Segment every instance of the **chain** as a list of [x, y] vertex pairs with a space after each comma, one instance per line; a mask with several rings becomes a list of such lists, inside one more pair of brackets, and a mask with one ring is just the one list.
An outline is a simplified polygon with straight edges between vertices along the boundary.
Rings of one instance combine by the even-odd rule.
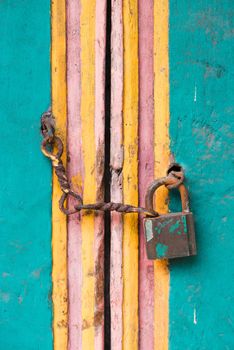
[[[141, 213], [150, 216], [156, 216], [160, 215], [156, 211], [142, 207], [138, 207], [128, 204], [108, 202], [100, 202], [92, 204], [84, 204], [81, 196], [73, 190], [67, 176], [66, 170], [61, 159], [63, 152], [63, 142], [59, 137], [55, 135], [55, 121], [50, 108], [41, 116], [41, 133], [43, 137], [41, 148], [42, 153], [51, 160], [52, 166], [58, 179], [61, 190], [63, 192], [59, 201], [59, 207], [62, 212], [67, 215], [75, 214], [83, 210], [115, 211], [126, 214], [127, 213]], [[183, 171], [177, 169], [170, 166], [166, 177], [162, 179], [165, 186], [169, 189], [178, 187], [183, 182], [184, 178]], [[72, 209], [68, 209], [64, 206], [68, 196], [72, 196], [78, 202]]]

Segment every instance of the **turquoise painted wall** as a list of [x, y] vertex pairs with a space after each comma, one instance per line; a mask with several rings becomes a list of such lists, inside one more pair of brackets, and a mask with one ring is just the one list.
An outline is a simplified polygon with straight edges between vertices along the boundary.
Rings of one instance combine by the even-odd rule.
[[191, 206], [195, 216], [198, 248], [198, 257], [173, 261], [170, 265], [171, 274], [170, 287], [170, 350], [188, 349], [193, 350], [215, 350], [234, 349], [233, 317], [234, 313], [234, 275], [233, 271], [234, 261], [234, 159], [233, 155], [234, 133], [234, 2], [230, 0], [198, 0], [194, 1], [182, 0], [170, 0], [170, 121], [171, 147], [177, 161], [182, 163], [186, 170], [191, 199]]
[[0, 159], [1, 168], [0, 179], [0, 248], [0, 350], [14, 350], [18, 349], [33, 350], [39, 349], [43, 350], [52, 349], [52, 342], [51, 321], [52, 317], [51, 304], [51, 223], [51, 174], [47, 161], [40, 152], [39, 118], [41, 113], [49, 106], [50, 100], [50, 0], [23, 0], [9, 1], [0, 1], [0, 18], [1, 28], [0, 45], [1, 49], [0, 60], [0, 76], [1, 80], [0, 97], [0, 118], [1, 122], [0, 133], [1, 146]]

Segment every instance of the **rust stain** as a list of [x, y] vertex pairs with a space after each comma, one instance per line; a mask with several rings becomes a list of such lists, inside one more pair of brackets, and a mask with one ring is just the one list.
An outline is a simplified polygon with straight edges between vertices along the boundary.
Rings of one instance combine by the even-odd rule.
[[82, 324], [82, 330], [85, 330], [93, 326], [93, 322], [92, 321], [90, 322], [85, 319], [83, 319]]
[[79, 193], [82, 193], [82, 175], [78, 173], [78, 174], [75, 175], [71, 177], [71, 180], [72, 186], [74, 190], [75, 191]]
[[[94, 323], [95, 327], [101, 326], [103, 324], [104, 316], [104, 263], [104, 244], [103, 239], [100, 245], [99, 244], [98, 253], [95, 265], [95, 304]], [[98, 236], [102, 237], [103, 235], [103, 231], [99, 229]]]
[[105, 166], [104, 161], [104, 146], [103, 144], [99, 144], [97, 148], [96, 155], [96, 178], [97, 182], [96, 186], [96, 200], [98, 201], [102, 201], [104, 196], [104, 170]]
[[67, 326], [67, 323], [65, 319], [63, 319], [58, 322], [57, 323], [57, 327], [60, 328], [67, 328], [68, 324]]

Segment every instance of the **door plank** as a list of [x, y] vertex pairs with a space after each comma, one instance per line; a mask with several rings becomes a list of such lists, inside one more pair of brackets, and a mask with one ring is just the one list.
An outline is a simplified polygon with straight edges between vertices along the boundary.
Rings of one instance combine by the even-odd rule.
[[[123, 45], [124, 49], [123, 60], [123, 69], [124, 73], [123, 80], [123, 146], [124, 152], [123, 175], [123, 199], [124, 203], [129, 203], [133, 205], [138, 205], [138, 5], [136, 1], [132, 0], [123, 0]], [[123, 216], [123, 349], [137, 350], [138, 346], [138, 214], [131, 214]]]
[[[122, 11], [122, 0], [112, 0], [112, 22], [111, 45], [111, 141], [110, 156], [111, 178], [111, 200], [114, 202], [122, 202], [123, 198], [122, 191], [123, 148], [123, 121], [122, 117], [123, 99], [123, 34]], [[113, 211], [111, 214], [111, 241], [110, 264], [110, 295], [111, 317], [111, 349], [122, 350], [123, 315], [122, 314], [123, 292], [122, 263], [123, 222], [122, 221], [122, 215]]]
[[[104, 173], [104, 134], [105, 126], [104, 122], [105, 112], [105, 47], [106, 25], [106, 3], [99, 0], [93, 0], [88, 3], [84, 1], [78, 2], [70, 0], [67, 2], [68, 14], [67, 20], [68, 60], [68, 124], [70, 164], [69, 169], [70, 178], [77, 191], [83, 194], [84, 203], [93, 203], [97, 201], [103, 201], [104, 197], [103, 179]], [[80, 224], [76, 216], [69, 219], [68, 231], [69, 239], [68, 255], [69, 263], [69, 295], [70, 299], [69, 326], [69, 349], [102, 349], [104, 345], [104, 232], [103, 214], [83, 212], [80, 214]]]
[[[164, 176], [168, 167], [170, 159], [169, 140], [169, 80], [168, 35], [168, 1], [162, 0], [156, 0], [154, 6], [154, 74], [155, 78], [154, 87], [154, 132], [155, 174], [155, 179]], [[169, 289], [169, 271], [167, 265], [167, 260], [159, 260], [154, 262], [155, 289], [154, 296], [155, 312], [154, 333], [155, 343], [154, 348], [158, 350], [168, 350], [168, 317], [169, 313], [168, 309]], [[167, 188], [163, 187], [157, 190], [156, 204], [156, 208], [159, 213], [166, 213], [168, 210], [167, 200], [168, 194]]]
[[[106, 1], [100, 0], [96, 0], [95, 25], [96, 32], [95, 35], [95, 113], [94, 117], [95, 137], [95, 164], [96, 170], [95, 174], [96, 178], [96, 188], [95, 201], [104, 201], [104, 188], [105, 184], [103, 183], [105, 163], [105, 68], [106, 46]], [[94, 256], [95, 289], [94, 294], [95, 300], [94, 313], [95, 339], [94, 349], [98, 350], [104, 349], [104, 217], [103, 213], [96, 213], [95, 218]]]
[[[139, 198], [141, 207], [145, 205], [144, 197], [146, 192], [147, 187], [154, 178], [154, 88], [154, 13], [153, 15], [154, 4], [154, 0], [140, 0], [139, 3]], [[140, 243], [139, 266], [139, 349], [154, 349], [154, 266], [153, 261], [148, 260], [146, 255], [145, 240], [142, 220], [140, 220]]]
[[[81, 77], [80, 72], [81, 68], [80, 59], [80, 3], [75, 0], [69, 0], [67, 3], [67, 90], [67, 105], [68, 111], [67, 122], [68, 152], [70, 161], [68, 163], [68, 174], [74, 190], [82, 194], [83, 164], [81, 142], [81, 118], [80, 114], [81, 92]], [[82, 274], [82, 262], [81, 258], [82, 236], [80, 221], [76, 215], [73, 215], [68, 218], [68, 284], [69, 306], [69, 349], [74, 350], [82, 349], [82, 327], [81, 304]], [[75, 205], [75, 201], [72, 197], [69, 201], [69, 206]]]
[[[53, 173], [52, 216], [52, 258], [53, 262], [52, 273], [53, 292], [52, 290], [53, 308], [53, 323], [54, 345], [54, 350], [67, 349], [67, 261], [67, 228], [66, 217], [59, 209], [58, 202], [61, 195], [61, 190], [56, 176]], [[66, 21], [65, 0], [54, 0], [51, 5], [52, 17], [52, 46], [51, 53], [52, 97], [52, 110], [56, 120], [56, 129], [58, 134], [61, 138], [65, 146], [63, 158], [64, 163], [66, 163], [66, 75]]]

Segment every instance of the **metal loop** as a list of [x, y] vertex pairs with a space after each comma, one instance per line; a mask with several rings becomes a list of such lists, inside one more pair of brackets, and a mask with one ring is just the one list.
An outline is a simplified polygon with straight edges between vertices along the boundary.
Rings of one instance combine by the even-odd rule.
[[181, 165], [177, 163], [173, 163], [169, 165], [167, 172], [167, 178], [168, 180], [166, 186], [169, 189], [178, 188], [180, 184], [182, 184], [183, 183], [185, 178], [184, 171]]
[[65, 202], [69, 194], [67, 193], [63, 193], [59, 201], [59, 207], [62, 212], [66, 215], [71, 215], [77, 213], [77, 209], [73, 208], [74, 209], [69, 209], [65, 208]]
[[[174, 188], [178, 188], [180, 192], [181, 199], [182, 205], [182, 211], [187, 212], [189, 212], [189, 200], [188, 193], [187, 189], [183, 183], [181, 183], [181, 178], [178, 179], [178, 178], [174, 176], [173, 172], [170, 172], [168, 176], [153, 181], [149, 186], [146, 193], [145, 200], [145, 205], [148, 210], [154, 210], [153, 205], [153, 198], [156, 190], [160, 187], [164, 185], [170, 190], [170, 189]], [[184, 180], [184, 175], [183, 178]]]
[[[62, 156], [63, 152], [63, 145], [62, 141], [59, 137], [55, 136], [53, 136], [53, 140], [49, 140], [51, 139], [48, 137], [47, 137], [42, 141], [41, 146], [42, 153], [53, 161], [56, 159], [58, 160]], [[50, 146], [53, 148], [54, 145], [57, 146], [58, 151], [56, 152], [58, 153], [54, 153], [51, 151], [49, 151], [47, 147]]]
[[54, 137], [55, 131], [55, 121], [51, 111], [51, 107], [49, 107], [47, 111], [42, 114], [41, 119], [41, 132], [44, 138], [48, 138], [51, 139]]

